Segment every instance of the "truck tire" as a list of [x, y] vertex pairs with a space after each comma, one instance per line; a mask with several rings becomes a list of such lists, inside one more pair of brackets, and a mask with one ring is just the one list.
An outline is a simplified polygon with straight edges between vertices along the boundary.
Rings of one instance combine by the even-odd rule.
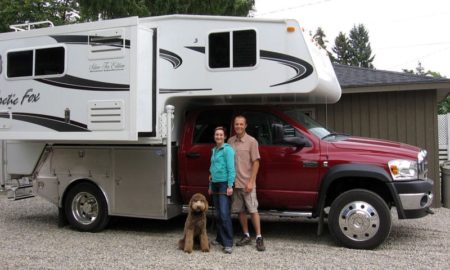
[[336, 198], [331, 205], [328, 220], [329, 232], [337, 243], [346, 247], [356, 249], [373, 249], [380, 245], [389, 235], [391, 228], [391, 216], [390, 211], [386, 203], [380, 196], [373, 192], [362, 189], [356, 189], [347, 191]]
[[77, 230], [81, 231], [98, 232], [105, 228], [109, 220], [106, 200], [99, 188], [92, 183], [82, 182], [84, 183], [77, 184], [69, 190], [65, 199], [64, 208], [67, 219], [71, 227]]

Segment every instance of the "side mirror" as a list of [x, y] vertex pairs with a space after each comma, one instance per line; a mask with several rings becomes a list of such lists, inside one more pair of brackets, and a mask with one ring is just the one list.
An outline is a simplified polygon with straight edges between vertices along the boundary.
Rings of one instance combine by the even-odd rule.
[[283, 140], [284, 143], [290, 145], [295, 146], [300, 148], [308, 146], [311, 146], [309, 141], [305, 138], [303, 137], [284, 137]]
[[273, 131], [274, 143], [277, 144], [285, 144], [295, 146], [300, 148], [308, 146], [311, 146], [311, 143], [306, 138], [302, 137], [285, 137], [284, 134], [283, 126], [280, 124], [273, 124], [272, 127]]

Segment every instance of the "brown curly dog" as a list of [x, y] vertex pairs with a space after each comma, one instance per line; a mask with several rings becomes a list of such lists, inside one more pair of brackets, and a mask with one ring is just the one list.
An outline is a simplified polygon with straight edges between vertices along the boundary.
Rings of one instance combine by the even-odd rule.
[[189, 204], [189, 210], [187, 218], [185, 223], [184, 230], [184, 238], [178, 241], [179, 249], [181, 249], [188, 253], [191, 253], [194, 247], [194, 241], [196, 240], [200, 242], [200, 247], [203, 252], [209, 252], [209, 248], [210, 250], [206, 226], [207, 222], [206, 213], [208, 209], [208, 203], [204, 195], [197, 193], [191, 197]]

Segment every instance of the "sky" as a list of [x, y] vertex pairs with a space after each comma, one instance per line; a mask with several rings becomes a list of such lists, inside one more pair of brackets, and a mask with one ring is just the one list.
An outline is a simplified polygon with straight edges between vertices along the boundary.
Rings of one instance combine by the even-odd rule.
[[353, 26], [359, 24], [364, 24], [369, 33], [369, 39], [374, 57], [373, 65], [379, 70], [402, 71], [402, 69], [416, 69], [420, 60], [423, 69], [437, 72], [450, 79], [450, 0], [445, 0], [256, 0], [255, 10], [252, 15], [257, 18], [277, 18], [296, 19], [307, 34], [310, 30], [313, 34], [319, 26], [325, 31], [328, 51], [334, 46], [334, 39], [341, 31], [347, 35]]

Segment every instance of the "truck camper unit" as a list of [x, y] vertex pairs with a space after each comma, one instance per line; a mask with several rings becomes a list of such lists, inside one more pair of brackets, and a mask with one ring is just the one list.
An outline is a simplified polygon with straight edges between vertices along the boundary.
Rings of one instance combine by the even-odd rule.
[[340, 88], [329, 61], [314, 46], [305, 41], [300, 26], [293, 20], [259, 20], [244, 18], [189, 16], [177, 16], [141, 18], [136, 17], [0, 34], [0, 54], [3, 70], [0, 81], [0, 126], [2, 139], [54, 141], [59, 142], [87, 141], [91, 143], [120, 141], [161, 144], [163, 135], [160, 119], [166, 105], [176, 104], [174, 135], [177, 133], [179, 119], [183, 117], [183, 108], [202, 97], [202, 102], [214, 103], [232, 103], [241, 99], [255, 103], [266, 103], [268, 99], [298, 103], [336, 102], [340, 96]]
[[[76, 229], [93, 231], [103, 229], [110, 215], [166, 219], [181, 213], [177, 173], [177, 151], [187, 108], [196, 106], [233, 104], [334, 103], [340, 98], [341, 90], [328, 57], [303, 35], [300, 25], [295, 20], [266, 20], [247, 18], [173, 15], [169, 16], [142, 18], [135, 17], [0, 34], [0, 140], [6, 140], [5, 171], [17, 184], [10, 192], [12, 198], [20, 199], [31, 196], [31, 190], [58, 206], [61, 212]], [[23, 182], [29, 178], [33, 184]]]

